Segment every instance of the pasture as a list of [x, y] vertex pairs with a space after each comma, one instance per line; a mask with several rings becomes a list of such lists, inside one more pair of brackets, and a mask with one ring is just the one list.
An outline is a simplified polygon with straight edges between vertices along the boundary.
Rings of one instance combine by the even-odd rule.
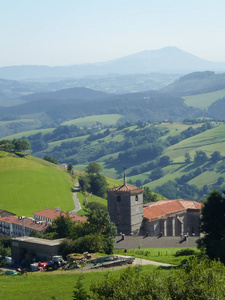
[[196, 108], [206, 109], [213, 103], [217, 100], [221, 98], [225, 97], [225, 89], [224, 89], [213, 92], [209, 92], [209, 93], [195, 95], [187, 96], [183, 97], [185, 101], [184, 101], [186, 105], [195, 107]]
[[12, 135], [5, 137], [5, 139], [9, 139], [10, 140], [15, 139], [19, 139], [23, 137], [27, 137], [26, 138], [32, 135], [34, 135], [38, 133], [42, 133], [44, 135], [53, 131], [56, 128], [48, 128], [46, 129], [40, 129], [28, 131], [23, 132]]
[[75, 119], [65, 122], [64, 122], [60, 125], [68, 125], [66, 126], [74, 125], [82, 127], [89, 127], [96, 124], [98, 121], [98, 123], [102, 123], [104, 125], [115, 125], [120, 118], [122, 118], [122, 115], [118, 114], [107, 114], [103, 115], [97, 115], [80, 118]]
[[29, 156], [21, 158], [17, 157], [18, 156], [7, 154], [9, 155], [0, 156], [0, 182], [1, 180], [0, 191], [1, 196], [0, 203], [1, 209], [5, 209], [18, 215], [32, 216], [33, 212], [44, 209], [48, 206], [49, 208], [60, 207], [61, 210], [70, 211], [74, 209], [74, 206], [71, 189], [74, 185], [69, 175], [60, 167], [42, 160]]
[[[16, 299], [14, 300], [31, 299], [37, 300], [41, 299], [45, 300], [50, 299], [72, 299], [76, 282], [81, 274], [83, 278], [84, 289], [88, 290], [92, 282], [101, 280], [102, 279], [109, 274], [109, 270], [100, 269], [98, 270], [93, 270], [85, 273], [80, 270], [46, 272], [28, 273], [28, 275], [14, 276], [10, 276], [2, 275], [0, 279], [1, 283], [1, 297], [4, 299]], [[128, 250], [128, 254], [133, 256], [156, 261], [168, 263], [171, 263], [172, 256], [177, 260], [173, 263], [178, 265], [190, 256], [181, 256], [176, 258], [174, 255], [178, 248], [152, 248], [150, 249], [134, 249]], [[173, 268], [162, 268], [150, 265], [146, 265], [144, 266], [138, 266], [139, 272], [152, 272], [156, 271], [163, 276], [168, 276], [173, 272]], [[115, 267], [110, 272], [111, 276], [118, 278], [123, 269], [119, 267]], [[119, 251], [115, 251], [114, 254], [119, 254]], [[192, 248], [190, 249], [196, 250], [196, 248]], [[183, 248], [179, 248], [180, 251]]]

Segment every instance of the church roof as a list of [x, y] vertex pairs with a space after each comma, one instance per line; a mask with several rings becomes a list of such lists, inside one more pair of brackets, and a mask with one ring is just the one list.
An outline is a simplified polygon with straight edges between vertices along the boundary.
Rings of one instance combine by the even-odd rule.
[[144, 214], [144, 218], [148, 219], [149, 221], [153, 219], [160, 218], [164, 218], [168, 216], [170, 214], [177, 213], [182, 211], [186, 211], [188, 209], [200, 210], [202, 207], [202, 203], [200, 203], [195, 201], [179, 199], [175, 199], [177, 200], [162, 200], [155, 202], [153, 202], [149, 204], [143, 208]]
[[114, 188], [107, 190], [110, 192], [123, 192], [134, 193], [138, 193], [143, 192], [143, 189], [133, 186], [127, 185], [121, 185], [123, 186], [115, 187]]

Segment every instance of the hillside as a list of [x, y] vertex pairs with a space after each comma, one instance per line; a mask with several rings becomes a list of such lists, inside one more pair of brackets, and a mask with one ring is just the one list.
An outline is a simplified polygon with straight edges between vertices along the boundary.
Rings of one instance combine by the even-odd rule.
[[36, 93], [20, 97], [16, 100], [9, 100], [17, 105], [1, 107], [0, 118], [0, 138], [6, 136], [15, 134], [24, 131], [51, 128], [55, 128], [60, 124], [75, 124], [77, 121], [71, 121], [82, 117], [86, 117], [103, 115], [120, 115], [124, 117], [119, 123], [127, 121], [132, 122], [140, 121], [151, 122], [166, 120], [175, 121], [182, 121], [183, 119], [208, 118], [223, 120], [224, 118], [223, 114], [225, 90], [225, 74], [217, 74], [208, 71], [204, 72], [195, 72], [184, 76], [177, 80], [173, 83], [157, 91], [151, 90], [117, 95], [80, 87], [63, 89], [58, 91], [41, 93]]
[[[199, 190], [192, 189], [194, 193], [190, 193], [190, 197], [197, 200], [201, 199], [205, 193], [202, 189], [207, 185], [209, 189], [218, 188], [222, 188], [225, 177], [224, 172], [225, 143], [224, 136], [224, 123], [211, 122], [191, 124], [179, 123], [165, 123], [157, 125], [152, 124], [146, 125], [143, 123], [139, 122], [133, 125], [129, 124], [125, 125], [116, 126], [90, 133], [85, 130], [77, 131], [76, 127], [59, 127], [61, 128], [57, 135], [53, 132], [42, 137], [43, 141], [47, 142], [46, 148], [40, 151], [33, 150], [33, 155], [41, 157], [48, 155], [53, 156], [61, 162], [71, 162], [76, 166], [74, 168], [83, 170], [88, 163], [92, 161], [96, 161], [102, 166], [104, 175], [115, 178], [121, 179], [123, 175], [123, 169], [126, 167], [127, 178], [131, 184], [148, 186], [152, 190], [159, 193], [168, 198], [177, 198], [175, 197], [187, 198], [187, 191], [183, 191], [185, 184], [193, 184], [197, 186]], [[203, 163], [199, 163], [193, 162], [197, 151], [204, 151], [207, 156], [207, 160]], [[172, 195], [167, 193], [168, 189], [159, 188], [170, 181], [176, 184]], [[220, 158], [213, 162], [210, 157], [216, 151], [220, 151]], [[38, 143], [33, 137], [28, 137], [31, 143]], [[190, 157], [190, 161], [185, 161], [185, 155], [188, 153]], [[63, 130], [69, 134], [68, 128], [70, 128], [70, 135], [65, 136]]]
[[220, 90], [225, 88], [225, 73], [219, 74], [215, 74], [214, 72], [210, 71], [206, 71], [204, 72], [194, 72], [183, 76], [176, 80], [171, 84], [161, 89], [161, 92], [175, 95], [180, 96], [184, 96], [211, 93], [211, 92]]
[[0, 188], [0, 192], [1, 196], [0, 203], [1, 208], [12, 212], [18, 215], [32, 216], [33, 212], [44, 209], [48, 206], [49, 208], [60, 207], [61, 210], [70, 211], [74, 209], [74, 206], [71, 189], [73, 187], [73, 183], [67, 173], [60, 167], [39, 159], [33, 157], [29, 155], [25, 157], [21, 158], [13, 154], [11, 154], [1, 151], [0, 154], [0, 179], [1, 183]]

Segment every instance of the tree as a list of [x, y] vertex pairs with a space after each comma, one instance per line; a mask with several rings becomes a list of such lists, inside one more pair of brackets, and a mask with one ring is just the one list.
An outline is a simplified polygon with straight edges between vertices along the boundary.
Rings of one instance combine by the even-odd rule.
[[88, 216], [88, 220], [87, 220], [90, 224], [93, 229], [94, 227], [94, 232], [98, 232], [104, 235], [108, 236], [115, 237], [117, 233], [117, 230], [114, 224], [114, 223], [111, 222], [110, 219], [108, 211], [106, 211], [102, 209], [96, 209], [92, 211], [91, 211]]
[[106, 197], [106, 193], [108, 185], [105, 177], [104, 176], [97, 173], [98, 174], [93, 174], [89, 175], [90, 183], [90, 187], [89, 192], [90, 192], [97, 196], [104, 198]]
[[189, 153], [185, 153], [185, 161], [186, 163], [190, 163], [191, 161], [191, 157]]
[[144, 187], [143, 197], [143, 201], [144, 203], [155, 202], [157, 200], [157, 196], [156, 194], [151, 192], [149, 188], [150, 187]]
[[73, 235], [73, 231], [75, 224], [75, 222], [73, 222], [71, 217], [68, 214], [65, 216], [61, 214], [60, 216], [53, 220], [52, 225], [48, 226], [46, 230], [46, 236], [48, 234], [52, 235], [50, 234], [54, 233], [53, 236], [55, 238], [69, 238]]
[[46, 155], [43, 157], [43, 160], [45, 160], [55, 164], [58, 164], [58, 162], [56, 158]]
[[90, 180], [88, 176], [84, 175], [82, 176], [80, 176], [78, 180], [80, 189], [82, 192], [87, 191], [90, 189]]
[[13, 143], [15, 147], [15, 151], [19, 151], [17, 152], [28, 150], [31, 148], [31, 144], [30, 143], [27, 139], [23, 140], [15, 140], [15, 139], [11, 142]]
[[86, 290], [85, 291], [83, 281], [83, 277], [81, 274], [78, 278], [77, 283], [76, 281], [75, 289], [73, 293], [73, 299], [76, 300], [86, 300], [90, 299], [90, 297]]
[[153, 170], [152, 171], [150, 177], [150, 179], [155, 180], [156, 180], [162, 177], [164, 174], [163, 170], [159, 167], [158, 167]]
[[222, 159], [221, 155], [219, 151], [215, 151], [211, 154], [211, 158], [212, 162], [216, 162]]
[[211, 192], [203, 206], [202, 211], [201, 226], [200, 228], [202, 233], [204, 233], [204, 237], [198, 241], [198, 246], [201, 250], [206, 252], [206, 253], [211, 259], [216, 258], [216, 259], [220, 258], [222, 262], [225, 262], [225, 200], [224, 195], [219, 192], [215, 190]]
[[164, 167], [170, 165], [171, 161], [169, 156], [162, 156], [159, 161], [159, 165], [160, 167]]
[[101, 170], [101, 166], [97, 163], [95, 162], [91, 162], [86, 168], [86, 172], [89, 174], [99, 174]]
[[71, 173], [72, 173], [73, 167], [72, 163], [69, 163], [67, 169], [68, 172]]
[[200, 164], [205, 163], [208, 159], [208, 158], [205, 152], [201, 150], [197, 150], [195, 153], [194, 160], [195, 163]]

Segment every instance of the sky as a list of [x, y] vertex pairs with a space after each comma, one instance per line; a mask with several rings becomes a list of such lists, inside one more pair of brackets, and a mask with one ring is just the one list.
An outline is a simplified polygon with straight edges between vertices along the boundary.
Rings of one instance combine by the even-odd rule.
[[60, 66], [107, 61], [146, 50], [154, 50], [169, 46], [174, 46], [199, 57], [211, 61], [225, 61], [225, 21], [224, 17], [225, 1], [221, 0], [1, 0], [0, 11], [0, 66], [25, 65], [37, 65]]

